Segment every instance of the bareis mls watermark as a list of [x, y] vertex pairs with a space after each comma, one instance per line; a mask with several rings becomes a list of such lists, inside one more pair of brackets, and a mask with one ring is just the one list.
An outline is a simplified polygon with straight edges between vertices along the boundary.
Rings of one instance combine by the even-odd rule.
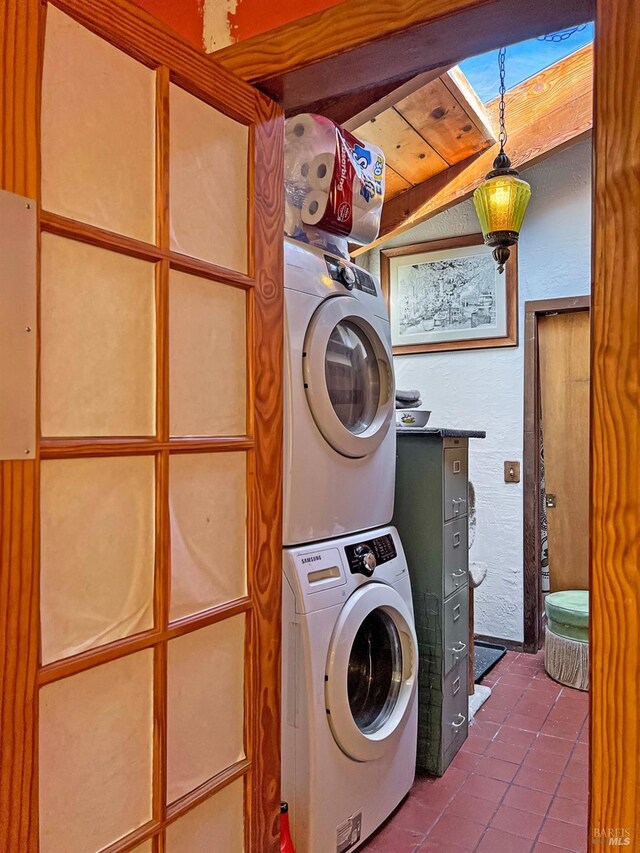
[[594, 828], [592, 831], [592, 846], [606, 846], [631, 847], [632, 830], [625, 828]]

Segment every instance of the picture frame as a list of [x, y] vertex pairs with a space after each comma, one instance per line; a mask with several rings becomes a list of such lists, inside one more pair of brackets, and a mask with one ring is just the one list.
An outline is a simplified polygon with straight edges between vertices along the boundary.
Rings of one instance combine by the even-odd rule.
[[504, 273], [499, 274], [490, 248], [484, 244], [481, 233], [380, 250], [381, 284], [389, 312], [394, 355], [518, 346], [518, 299], [517, 246], [513, 246]]

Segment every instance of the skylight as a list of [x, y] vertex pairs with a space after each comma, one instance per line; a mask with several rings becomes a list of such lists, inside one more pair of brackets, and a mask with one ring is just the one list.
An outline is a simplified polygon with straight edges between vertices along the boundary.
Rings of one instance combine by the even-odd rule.
[[[506, 75], [506, 87], [510, 89], [549, 66], [555, 63], [593, 41], [594, 27], [592, 22], [586, 25], [585, 29], [575, 33], [565, 40], [558, 43], [533, 39], [509, 46], [507, 50]], [[486, 103], [499, 95], [498, 50], [489, 52], [461, 62], [460, 67], [482, 101]]]

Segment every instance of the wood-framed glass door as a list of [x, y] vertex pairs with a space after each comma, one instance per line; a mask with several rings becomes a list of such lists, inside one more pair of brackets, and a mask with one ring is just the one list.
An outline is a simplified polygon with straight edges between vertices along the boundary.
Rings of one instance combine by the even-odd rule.
[[0, 461], [1, 555], [0, 847], [7, 853], [270, 851], [276, 849], [279, 796], [279, 664], [282, 302], [281, 111], [267, 97], [220, 69], [126, 0], [2, 0], [2, 189], [36, 203], [38, 214], [38, 349], [36, 445], [28, 458]]

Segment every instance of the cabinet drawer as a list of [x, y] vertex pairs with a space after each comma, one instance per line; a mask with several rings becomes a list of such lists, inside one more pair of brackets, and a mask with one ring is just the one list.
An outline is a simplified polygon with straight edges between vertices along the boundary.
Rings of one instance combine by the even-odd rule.
[[452, 520], [444, 524], [443, 530], [444, 574], [444, 597], [446, 598], [457, 589], [466, 588], [468, 584], [468, 529], [467, 516]]
[[468, 455], [466, 447], [444, 449], [444, 520], [447, 521], [458, 516], [466, 515], [467, 509], [468, 487]]
[[446, 754], [451, 749], [454, 753], [464, 741], [467, 735], [468, 719], [468, 659], [466, 654], [448, 674], [444, 681], [444, 689], [442, 715], [442, 752]]
[[464, 588], [453, 594], [444, 604], [444, 665], [443, 670], [445, 675], [468, 653], [469, 635], [469, 602], [468, 589]]

